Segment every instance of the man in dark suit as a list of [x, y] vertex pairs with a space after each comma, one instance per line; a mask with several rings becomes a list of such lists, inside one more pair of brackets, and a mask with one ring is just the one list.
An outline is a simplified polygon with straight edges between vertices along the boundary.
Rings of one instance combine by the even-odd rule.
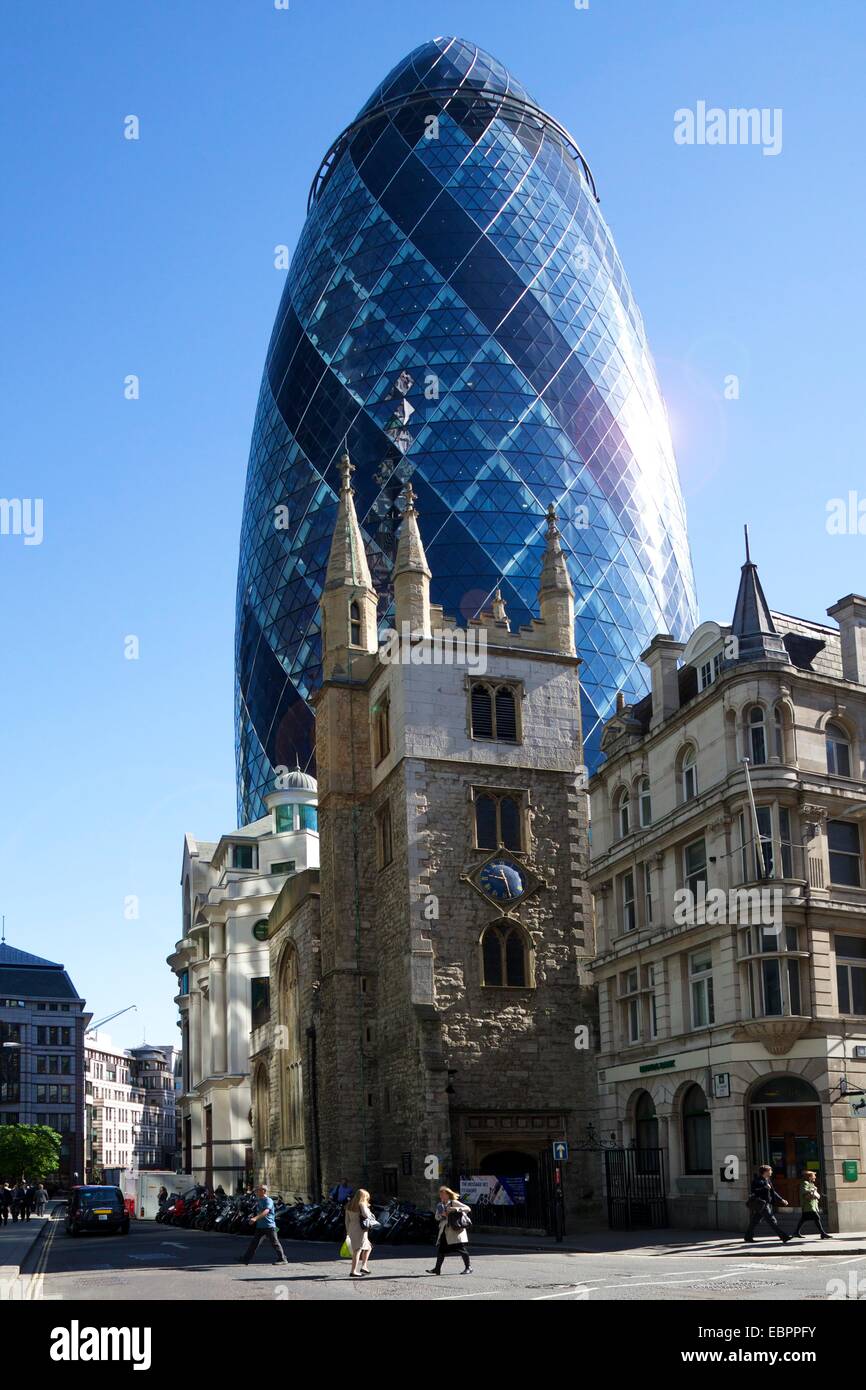
[[785, 1244], [793, 1237], [782, 1231], [775, 1214], [774, 1206], [788, 1206], [786, 1200], [777, 1193], [772, 1184], [772, 1167], [763, 1164], [758, 1170], [751, 1186], [751, 1194], [749, 1199], [750, 1223], [743, 1239], [747, 1242], [753, 1242], [757, 1226], [763, 1221], [769, 1225]]

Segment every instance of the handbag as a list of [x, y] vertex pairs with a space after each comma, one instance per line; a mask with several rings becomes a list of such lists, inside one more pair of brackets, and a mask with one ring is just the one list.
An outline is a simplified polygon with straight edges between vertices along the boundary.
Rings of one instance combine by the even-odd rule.
[[447, 1222], [451, 1229], [458, 1232], [467, 1229], [472, 1226], [471, 1220], [465, 1212], [458, 1210], [453, 1210], [448, 1213]]

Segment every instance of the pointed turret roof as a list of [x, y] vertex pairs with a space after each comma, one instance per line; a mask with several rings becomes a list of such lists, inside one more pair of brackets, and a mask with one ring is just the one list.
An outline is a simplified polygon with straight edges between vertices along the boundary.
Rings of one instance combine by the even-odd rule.
[[430, 579], [431, 575], [418, 526], [418, 515], [415, 505], [415, 495], [410, 481], [404, 490], [405, 508], [397, 548], [394, 576], [407, 572], [420, 572]]
[[546, 547], [540, 576], [539, 595], [552, 591], [557, 591], [575, 595], [567, 564], [562, 548], [555, 506], [551, 502], [547, 511]]
[[741, 569], [741, 576], [730, 634], [738, 640], [736, 661], [780, 661], [787, 664], [790, 659], [784, 643], [778, 633], [761, 585], [756, 566], [751, 560], [747, 526], [745, 530], [746, 560]]
[[347, 451], [340, 458], [341, 487], [337, 514], [328, 561], [324, 589], [344, 587], [373, 589], [372, 581], [365, 549], [355, 508], [353, 491], [350, 479], [353, 468]]

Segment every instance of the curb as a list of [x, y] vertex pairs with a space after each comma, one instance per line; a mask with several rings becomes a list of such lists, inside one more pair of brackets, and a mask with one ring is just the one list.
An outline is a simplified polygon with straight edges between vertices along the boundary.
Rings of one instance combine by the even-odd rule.
[[49, 1223], [50, 1217], [37, 1218], [33, 1230], [33, 1235], [25, 1249], [20, 1253], [18, 1263], [0, 1265], [0, 1284], [17, 1280], [21, 1274], [21, 1268], [28, 1259]]

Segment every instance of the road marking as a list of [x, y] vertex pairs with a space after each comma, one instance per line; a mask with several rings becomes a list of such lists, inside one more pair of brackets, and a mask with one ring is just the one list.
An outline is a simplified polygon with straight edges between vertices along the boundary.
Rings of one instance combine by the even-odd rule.
[[[663, 1287], [670, 1284], [684, 1284], [696, 1282], [698, 1278], [702, 1277], [702, 1282], [709, 1282], [735, 1276], [736, 1270], [724, 1274], [712, 1276], [702, 1276], [694, 1275], [686, 1279], [666, 1279], [658, 1281], [642, 1281], [638, 1283], [632, 1283], [625, 1286], [621, 1283], [607, 1285], [600, 1289], [596, 1289], [591, 1291], [600, 1292], [615, 1289], [620, 1290], [624, 1287], [632, 1288], [637, 1287]], [[529, 1301], [544, 1301], [558, 1298], [578, 1295], [584, 1291], [584, 1284], [562, 1293], [543, 1295]]]
[[448, 1295], [438, 1296], [430, 1301], [446, 1301], [465, 1300], [471, 1298], [493, 1295], [499, 1291], [494, 1290], [492, 1291], [482, 1291], [461, 1295]]
[[165, 1241], [160, 1243], [164, 1246], [171, 1246], [178, 1249], [184, 1250], [188, 1248], [185, 1244], [169, 1241]]

